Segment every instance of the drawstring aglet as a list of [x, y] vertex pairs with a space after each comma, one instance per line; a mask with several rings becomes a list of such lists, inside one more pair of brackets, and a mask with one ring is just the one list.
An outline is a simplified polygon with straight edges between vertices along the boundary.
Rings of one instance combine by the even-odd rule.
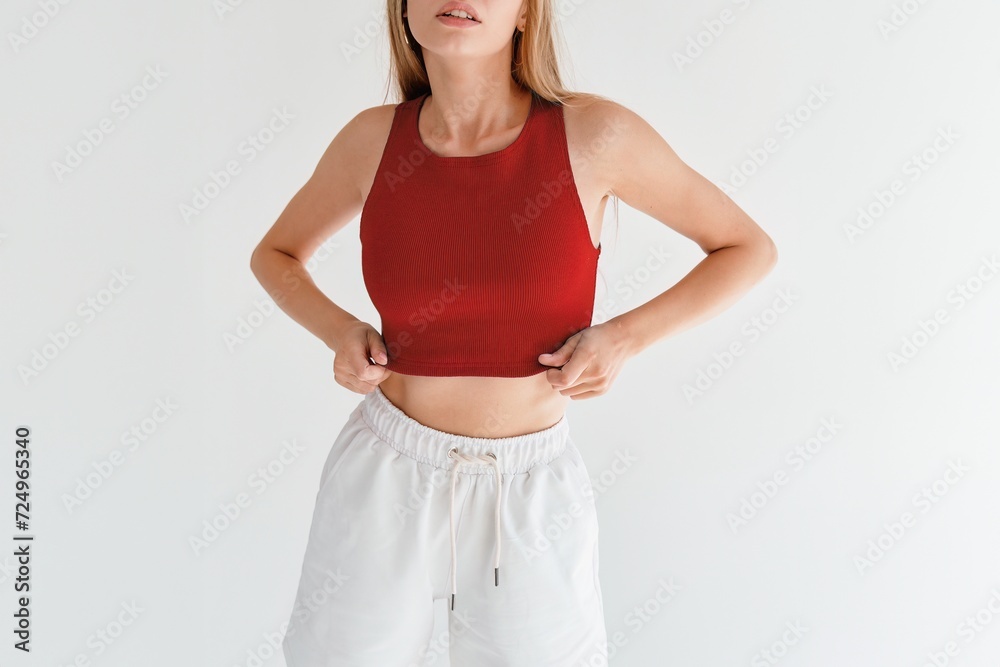
[[498, 577], [499, 567], [496, 567], [495, 570], [495, 586], [499, 587], [498, 586], [499, 584], [498, 581]]
[[451, 610], [454, 610], [454, 608], [455, 594], [453, 593], [451, 597]]

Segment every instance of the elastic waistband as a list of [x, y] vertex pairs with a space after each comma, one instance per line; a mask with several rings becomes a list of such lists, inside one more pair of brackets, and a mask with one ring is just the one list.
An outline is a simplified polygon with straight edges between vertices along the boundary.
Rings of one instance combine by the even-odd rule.
[[[523, 473], [537, 465], [549, 463], [565, 451], [569, 435], [569, 424], [565, 414], [553, 425], [542, 430], [522, 435], [496, 438], [476, 437], [449, 433], [426, 426], [407, 415], [388, 399], [376, 385], [376, 389], [363, 397], [361, 414], [365, 422], [379, 438], [401, 453], [415, 460], [444, 469], [451, 469], [455, 463], [447, 454], [453, 447], [470, 456], [481, 456], [492, 453], [496, 456], [503, 473]], [[474, 474], [494, 474], [493, 465], [485, 462], [481, 464], [465, 463], [462, 472]]]

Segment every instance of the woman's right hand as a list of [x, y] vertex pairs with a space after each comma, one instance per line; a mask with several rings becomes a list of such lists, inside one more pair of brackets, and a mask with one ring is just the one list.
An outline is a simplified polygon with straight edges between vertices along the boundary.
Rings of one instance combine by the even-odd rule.
[[349, 390], [366, 395], [393, 372], [384, 367], [388, 360], [384, 342], [379, 332], [367, 322], [357, 321], [347, 325], [339, 332], [333, 349], [335, 356], [333, 366], [335, 381]]

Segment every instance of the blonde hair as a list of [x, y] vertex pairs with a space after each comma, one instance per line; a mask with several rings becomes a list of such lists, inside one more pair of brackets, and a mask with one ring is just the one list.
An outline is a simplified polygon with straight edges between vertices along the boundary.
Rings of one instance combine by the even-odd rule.
[[[564, 46], [561, 33], [557, 28], [553, 0], [527, 0], [527, 9], [524, 32], [514, 29], [511, 68], [511, 74], [514, 81], [524, 89], [531, 92], [537, 97], [557, 104], [574, 107], [582, 103], [609, 99], [601, 95], [568, 90], [562, 83], [557, 45]], [[407, 0], [386, 0], [390, 56], [389, 80], [395, 82], [399, 102], [413, 100], [431, 91], [421, 48], [413, 36], [403, 15]], [[618, 196], [611, 194], [616, 222], [618, 218]]]
[[[524, 32], [516, 29], [513, 34], [511, 73], [513, 80], [523, 88], [548, 101], [565, 105], [588, 99], [608, 99], [600, 95], [567, 90], [562, 81], [557, 50], [557, 40], [562, 47], [561, 34], [557, 29], [552, 0], [527, 0], [527, 12]], [[387, 0], [388, 33], [390, 53], [389, 78], [395, 81], [399, 101], [409, 101], [431, 91], [420, 45], [416, 42], [403, 15], [407, 0]]]

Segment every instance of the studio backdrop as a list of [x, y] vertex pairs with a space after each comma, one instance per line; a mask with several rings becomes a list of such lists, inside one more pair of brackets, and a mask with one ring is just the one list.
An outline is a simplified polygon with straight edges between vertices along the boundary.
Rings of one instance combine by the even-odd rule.
[[[1000, 402], [1000, 204], [996, 201], [1000, 174], [1000, 5], [989, 0], [675, 1], [556, 0], [567, 87], [606, 95], [649, 121], [682, 159], [732, 197], [777, 243], [777, 267], [730, 309], [631, 358], [607, 395], [569, 404], [567, 418], [594, 485], [600, 524], [600, 570], [612, 666], [995, 667], [1000, 663], [1000, 456], [995, 415]], [[158, 2], [11, 0], [2, 9], [0, 179], [0, 350], [0, 490], [6, 518], [0, 559], [1, 665], [282, 667], [280, 641], [292, 605], [320, 472], [333, 439], [361, 397], [334, 382], [331, 351], [277, 308], [249, 270], [251, 251], [313, 169], [332, 138], [361, 109], [398, 101], [389, 82], [384, 3], [240, 0]], [[639, 306], [679, 281], [704, 255], [693, 242], [623, 204], [605, 213], [594, 324]], [[317, 284], [338, 306], [379, 328], [361, 276], [357, 218], [318, 249], [307, 266]], [[422, 665], [447, 665], [446, 607], [443, 602]], [[557, 539], [564, 517], [553, 517], [538, 546]]]

